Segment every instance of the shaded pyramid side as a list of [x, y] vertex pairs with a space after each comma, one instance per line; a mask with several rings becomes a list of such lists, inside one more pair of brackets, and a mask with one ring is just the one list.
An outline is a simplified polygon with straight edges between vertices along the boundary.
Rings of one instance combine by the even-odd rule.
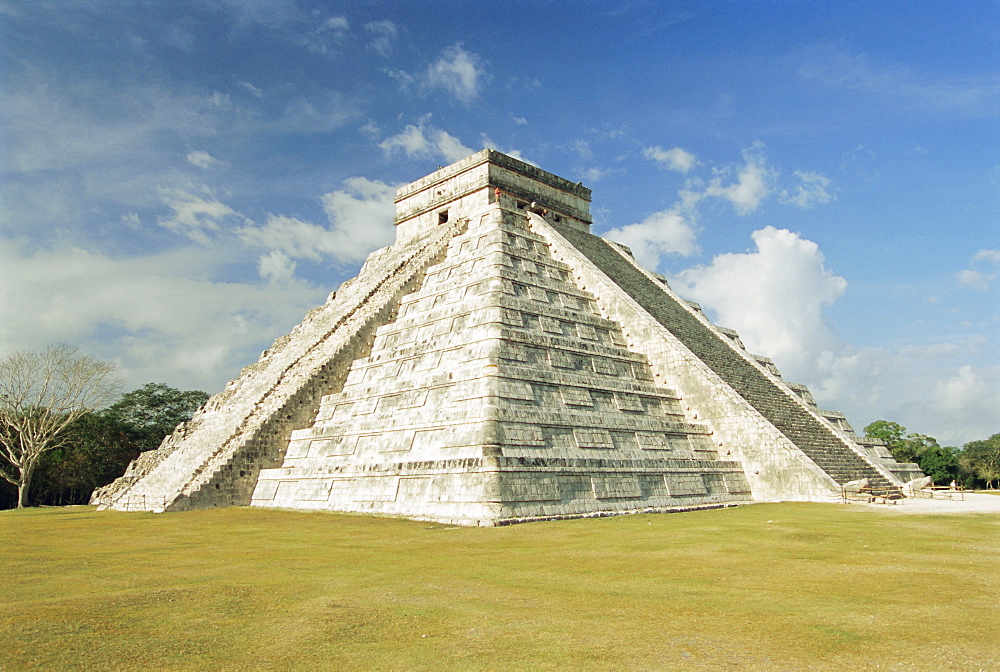
[[815, 411], [791, 389], [703, 317], [700, 312], [674, 294], [665, 283], [637, 265], [630, 255], [614, 244], [586, 232], [552, 224], [532, 214], [532, 229], [543, 233], [558, 257], [573, 267], [578, 279], [594, 292], [603, 311], [623, 324], [630, 343], [649, 357], [658, 376], [676, 386], [687, 401], [713, 426], [720, 452], [743, 463], [756, 500], [827, 499], [839, 493], [841, 484], [866, 477], [873, 486], [889, 487], [901, 485], [892, 470]]
[[342, 387], [352, 360], [369, 352], [375, 328], [391, 318], [401, 297], [419, 285], [425, 269], [439, 259], [458, 224], [434, 229], [371, 254], [357, 277], [347, 282], [321, 306], [311, 311], [289, 335], [278, 339], [256, 364], [249, 365], [224, 391], [210, 398], [191, 420], [180, 425], [156, 450], [144, 453], [132, 463], [122, 477], [95, 492], [90, 502], [102, 508], [154, 511], [248, 504], [261, 466], [279, 465], [292, 430], [307, 426], [314, 417], [322, 396]]
[[294, 433], [281, 468], [263, 470], [251, 503], [264, 506], [372, 512], [469, 524], [493, 524], [516, 520], [730, 503], [749, 500], [749, 488], [738, 463], [719, 461], [707, 425], [687, 421], [676, 394], [654, 383], [645, 358], [626, 349], [619, 325], [595, 314], [594, 297], [571, 282], [570, 268], [552, 259], [544, 240], [527, 229], [525, 215], [495, 205], [472, 217], [466, 232], [452, 239], [444, 260], [428, 272], [420, 289], [402, 300], [396, 320], [379, 328], [371, 355], [354, 363], [342, 392], [324, 398], [314, 426]]

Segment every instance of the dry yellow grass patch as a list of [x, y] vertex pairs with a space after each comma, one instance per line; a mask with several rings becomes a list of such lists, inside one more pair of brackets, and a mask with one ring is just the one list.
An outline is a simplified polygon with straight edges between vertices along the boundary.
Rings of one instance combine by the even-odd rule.
[[189, 669], [678, 670], [864, 669], [929, 670], [1000, 669], [1000, 619], [995, 618], [1000, 585], [1000, 516], [888, 516], [859, 507], [813, 504], [761, 504], [725, 510], [542, 523], [490, 529], [457, 528], [403, 520], [239, 508], [163, 515], [97, 512], [87, 507], [1, 512], [3, 590], [0, 594], [0, 669]]

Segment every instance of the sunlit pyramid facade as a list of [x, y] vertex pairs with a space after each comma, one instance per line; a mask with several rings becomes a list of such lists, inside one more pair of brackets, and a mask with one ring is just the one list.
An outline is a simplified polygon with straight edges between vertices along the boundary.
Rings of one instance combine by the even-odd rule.
[[471, 525], [491, 525], [552, 518], [722, 506], [751, 501], [802, 500], [827, 501], [839, 495], [843, 484], [866, 477], [871, 485], [894, 486], [921, 475], [915, 465], [896, 463], [882, 445], [860, 440], [840, 413], [819, 410], [805, 386], [784, 382], [771, 361], [745, 351], [736, 332], [711, 325], [697, 306], [677, 297], [662, 278], [639, 267], [627, 249], [590, 234], [590, 190], [497, 152], [487, 149], [398, 190], [395, 244], [372, 254], [358, 275], [316, 309], [154, 451], [141, 455], [120, 480], [94, 494], [95, 505], [122, 510], [174, 510], [234, 505], [372, 513]]

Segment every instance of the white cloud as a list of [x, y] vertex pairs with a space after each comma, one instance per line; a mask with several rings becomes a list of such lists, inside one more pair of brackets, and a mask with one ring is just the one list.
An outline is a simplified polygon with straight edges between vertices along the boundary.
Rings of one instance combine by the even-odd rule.
[[392, 52], [394, 44], [398, 36], [399, 29], [393, 22], [386, 20], [381, 20], [368, 23], [364, 25], [364, 30], [372, 36], [368, 46], [382, 56], [388, 57]]
[[[731, 204], [738, 215], [746, 215], [758, 209], [767, 197], [775, 192], [774, 185], [779, 175], [778, 171], [767, 163], [763, 143], [758, 141], [742, 151], [743, 165], [713, 169], [714, 176], [707, 182], [697, 175], [687, 178], [684, 187], [678, 191], [678, 202], [668, 209], [652, 214], [640, 223], [614, 229], [607, 236], [631, 246], [639, 262], [650, 268], [657, 268], [663, 255], [689, 256], [700, 251], [697, 242], [699, 211], [701, 203], [709, 198], [719, 198]], [[800, 183], [793, 194], [784, 189], [779, 194], [781, 202], [805, 207], [828, 202], [835, 197], [829, 191], [830, 180], [821, 174], [807, 171], [794, 172]], [[676, 146], [668, 151], [657, 145], [643, 150], [644, 156], [671, 170], [686, 173], [703, 164], [693, 154]], [[735, 172], [735, 179], [725, 183]], [[601, 172], [590, 179], [603, 177]]]
[[257, 98], [262, 98], [263, 94], [263, 90], [259, 88], [248, 82], [244, 81], [239, 81], [238, 84], [252, 95]]
[[246, 226], [239, 231], [240, 238], [248, 244], [279, 252], [287, 258], [321, 261], [325, 257], [332, 257], [337, 251], [337, 240], [334, 232], [322, 226], [295, 218], [282, 215], [269, 215], [264, 226]]
[[750, 252], [717, 255], [710, 265], [696, 267], [679, 273], [673, 280], [678, 292], [697, 301], [718, 316], [719, 323], [737, 330], [748, 349], [781, 362], [796, 376], [814, 371], [821, 354], [826, 351], [835, 352], [838, 348], [838, 339], [823, 317], [823, 309], [837, 300], [845, 291], [848, 282], [825, 268], [823, 255], [816, 243], [802, 238], [798, 234], [769, 226], [752, 234], [757, 250]]
[[464, 146], [460, 140], [440, 129], [434, 127], [422, 121], [418, 125], [408, 124], [401, 132], [382, 141], [378, 146], [389, 155], [399, 151], [412, 158], [442, 158], [449, 164], [473, 154], [474, 150]]
[[586, 182], [597, 182], [603, 179], [614, 171], [598, 168], [600, 167], [591, 167], [581, 171], [580, 175]]
[[329, 132], [340, 128], [356, 117], [358, 111], [354, 102], [348, 100], [341, 94], [334, 92], [327, 95], [325, 100], [315, 102], [304, 98], [295, 99], [287, 104], [280, 119], [272, 125], [274, 131], [312, 134]]
[[970, 269], [963, 269], [956, 274], [956, 277], [960, 283], [981, 291], [986, 291], [990, 288], [990, 283], [995, 276]]
[[291, 260], [302, 259], [319, 262], [329, 258], [342, 263], [356, 262], [364, 259], [369, 253], [392, 242], [394, 238], [393, 220], [395, 188], [378, 181], [372, 181], [362, 177], [353, 177], [344, 181], [345, 189], [323, 194], [322, 202], [332, 228], [284, 215], [269, 215], [264, 226], [249, 225], [239, 230], [238, 235], [247, 244], [269, 250], [269, 254], [262, 257], [259, 267], [260, 276], [270, 281], [288, 279], [294, 270]]
[[480, 64], [480, 59], [476, 54], [466, 51], [459, 43], [445, 49], [437, 60], [429, 66], [425, 77], [426, 85], [431, 88], [439, 88], [449, 93], [462, 103], [467, 105], [477, 98], [479, 94], [481, 83], [485, 75], [485, 71]]
[[187, 154], [186, 159], [191, 164], [203, 169], [208, 169], [221, 163], [219, 160], [212, 156], [208, 152], [202, 151], [192, 151]]
[[[991, 284], [996, 278], [996, 274], [967, 268], [958, 272], [955, 277], [960, 283], [981, 291], [986, 291], [990, 289]], [[976, 265], [989, 264], [1000, 264], [1000, 250], [992, 249], [981, 249], [974, 254], [969, 263], [970, 265]]]
[[499, 151], [512, 157], [530, 164], [537, 167], [538, 164], [524, 157], [521, 151], [516, 149], [502, 147], [485, 134], [480, 134], [480, 140], [482, 147]]
[[686, 173], [690, 171], [697, 163], [696, 156], [679, 147], [675, 147], [665, 151], [661, 146], [654, 146], [644, 149], [643, 156], [656, 162], [667, 169], [677, 172]]
[[207, 187], [202, 187], [199, 193], [193, 193], [189, 190], [176, 188], [164, 188], [160, 190], [162, 200], [174, 213], [168, 217], [161, 217], [156, 221], [159, 225], [178, 234], [183, 235], [205, 246], [210, 242], [209, 232], [218, 232], [226, 219], [240, 217], [233, 209], [216, 199]]
[[[977, 355], [965, 344], [942, 344], [926, 346], [904, 346], [897, 348], [845, 348], [837, 353], [827, 351], [820, 356], [817, 368], [806, 376], [785, 378], [808, 384], [821, 407], [843, 411], [858, 433], [868, 423], [878, 418], [898, 422], [912, 431], [934, 436], [944, 445], [961, 445], [971, 440], [986, 437], [996, 432], [996, 409], [1000, 407], [1000, 366], [976, 365], [961, 362]], [[783, 373], [789, 373], [780, 360], [776, 360]]]
[[349, 22], [347, 18], [342, 16], [338, 16], [336, 17], [331, 17], [325, 20], [322, 24], [324, 29], [336, 31], [343, 31], [349, 29]]
[[[989, 418], [997, 419], [997, 411], [1000, 407], [1000, 367], [990, 367], [978, 370], [970, 365], [963, 365], [948, 378], [937, 382], [935, 389], [935, 399], [939, 414], [947, 416], [957, 425], [982, 423]], [[988, 430], [995, 434], [996, 426]]]
[[153, 380], [186, 389], [200, 388], [214, 393], [226, 379], [235, 377], [242, 366], [255, 359], [274, 337], [288, 332], [309, 309], [322, 302], [328, 288], [313, 287], [304, 282], [268, 285], [213, 280], [221, 267], [234, 260], [228, 247], [207, 248], [192, 246], [168, 252], [121, 260], [73, 247], [30, 252], [11, 241], [0, 239], [0, 354], [58, 342], [78, 344], [89, 354], [118, 362], [131, 387]]
[[227, 98], [216, 92], [208, 95], [171, 92], [155, 86], [137, 86], [113, 88], [108, 84], [91, 81], [82, 81], [65, 84], [41, 72], [31, 71], [5, 77], [5, 92], [0, 98], [0, 120], [4, 125], [8, 167], [25, 173], [84, 168], [89, 172], [144, 160], [148, 153], [163, 150], [163, 138], [182, 136], [188, 138], [206, 137], [215, 134], [232, 110], [226, 107]]
[[295, 261], [291, 260], [285, 253], [280, 250], [272, 250], [266, 254], [260, 256], [258, 267], [258, 271], [261, 278], [272, 284], [280, 284], [289, 282], [294, 278], [295, 270], [297, 265]]
[[827, 177], [817, 172], [795, 171], [794, 175], [802, 181], [795, 189], [793, 193], [783, 189], [780, 195], [780, 202], [788, 204], [793, 204], [805, 209], [811, 208], [815, 205], [829, 203], [837, 197], [829, 191], [831, 180]]
[[342, 16], [328, 17], [322, 21], [311, 30], [302, 36], [301, 43], [310, 51], [320, 54], [330, 54], [345, 41], [349, 28], [349, 22], [347, 18]]
[[588, 142], [582, 139], [578, 139], [571, 143], [569, 148], [583, 159], [588, 160], [593, 157], [593, 152]]
[[740, 215], [746, 215], [756, 210], [772, 190], [771, 184], [776, 177], [776, 171], [767, 166], [762, 143], [755, 143], [753, 146], [743, 151], [744, 165], [738, 169], [735, 182], [725, 186], [722, 184], [723, 176], [718, 176], [712, 179], [702, 195], [716, 197], [729, 201]]
[[395, 231], [392, 223], [395, 212], [394, 202], [396, 187], [361, 177], [352, 177], [344, 181], [345, 189], [323, 194], [322, 202], [329, 221], [341, 239], [338, 258], [343, 261], [362, 260], [373, 251], [393, 242]]
[[605, 236], [630, 247], [638, 262], [648, 268], [655, 269], [663, 255], [689, 256], [700, 251], [696, 241], [697, 236], [693, 222], [686, 217], [680, 207], [670, 209], [652, 214], [640, 223], [628, 225], [608, 231]]
[[996, 263], [1000, 264], [1000, 250], [996, 249], [981, 249], [972, 257], [970, 263], [985, 262]]

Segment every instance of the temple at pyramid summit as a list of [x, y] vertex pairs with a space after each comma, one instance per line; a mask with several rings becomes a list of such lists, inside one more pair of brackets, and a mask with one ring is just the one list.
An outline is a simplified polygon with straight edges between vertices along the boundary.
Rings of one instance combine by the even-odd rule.
[[755, 501], [834, 501], [848, 484], [865, 478], [870, 486], [890, 488], [923, 475], [916, 465], [897, 463], [881, 443], [857, 437], [841, 413], [820, 410], [806, 387], [784, 380], [771, 360], [747, 352], [735, 331], [711, 324], [697, 305], [678, 297], [662, 277], [639, 266], [627, 248], [590, 234], [590, 190], [496, 151], [484, 150], [399, 189], [396, 200], [396, 243], [371, 254], [357, 276], [340, 287], [163, 442], [157, 450], [141, 454], [118, 480], [94, 493], [92, 503], [107, 509], [164, 511], [238, 505], [364, 513], [481, 526], [545, 519], [719, 507]]

